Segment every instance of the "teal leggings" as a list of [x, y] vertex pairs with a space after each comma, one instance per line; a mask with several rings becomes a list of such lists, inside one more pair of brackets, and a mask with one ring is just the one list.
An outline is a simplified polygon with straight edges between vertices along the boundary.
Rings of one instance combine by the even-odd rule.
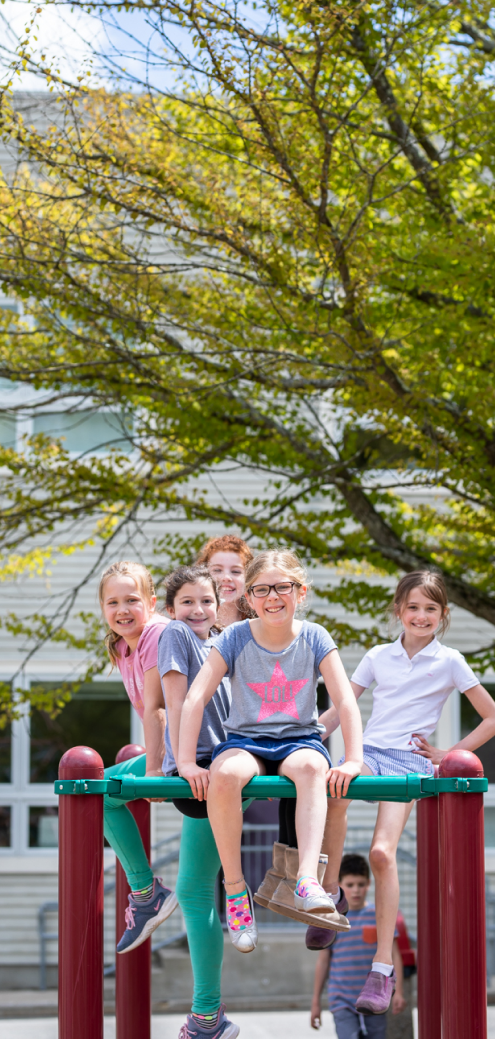
[[[208, 819], [194, 819], [183, 817], [178, 876], [176, 891], [186, 926], [194, 983], [192, 1011], [199, 1014], [217, 1013], [221, 1000], [220, 990], [224, 940], [222, 928], [215, 905], [215, 884], [220, 865], [219, 856]], [[137, 826], [125, 803], [104, 796], [104, 834], [123, 866], [131, 890], [137, 890], [152, 882], [153, 877]], [[137, 776], [145, 776], [146, 754], [105, 769], [105, 776], [131, 773]]]

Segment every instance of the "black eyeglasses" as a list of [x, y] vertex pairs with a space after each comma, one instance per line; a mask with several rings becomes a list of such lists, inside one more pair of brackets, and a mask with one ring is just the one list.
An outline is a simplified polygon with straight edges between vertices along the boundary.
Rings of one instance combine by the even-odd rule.
[[268, 596], [273, 588], [278, 595], [287, 595], [291, 593], [294, 586], [298, 588], [302, 586], [297, 582], [281, 582], [276, 584], [270, 585], [258, 584], [260, 585], [251, 586], [247, 591], [253, 594], [254, 597], [260, 598]]

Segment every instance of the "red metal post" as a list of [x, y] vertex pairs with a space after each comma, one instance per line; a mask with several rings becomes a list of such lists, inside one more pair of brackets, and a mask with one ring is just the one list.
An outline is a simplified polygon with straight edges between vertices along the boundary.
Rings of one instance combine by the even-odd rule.
[[[151, 1031], [151, 938], [131, 952], [116, 956], [116, 1039], [150, 1039]], [[116, 943], [121, 939], [125, 926], [124, 914], [128, 904], [128, 895], [130, 891], [124, 871], [117, 859], [116, 870]], [[150, 803], [140, 798], [127, 805], [136, 820], [148, 859], [150, 856]], [[135, 744], [131, 744], [122, 748], [117, 755], [116, 764], [145, 753], [145, 748]]]
[[[103, 1039], [103, 795], [62, 795], [59, 800], [59, 1039]], [[60, 761], [59, 779], [103, 779], [103, 761], [98, 753], [88, 747], [75, 747], [66, 752]]]
[[441, 958], [439, 880], [439, 809], [437, 796], [418, 801], [417, 809], [417, 889], [418, 893], [417, 930], [418, 1010], [419, 1039], [441, 1039]]
[[[483, 794], [470, 793], [445, 793], [439, 795], [440, 849], [441, 954], [442, 960], [442, 1039], [487, 1039], [487, 1025], [484, 843]], [[439, 773], [441, 777], [474, 777], [483, 775], [483, 768], [478, 758], [470, 752], [454, 750], [443, 757]]]

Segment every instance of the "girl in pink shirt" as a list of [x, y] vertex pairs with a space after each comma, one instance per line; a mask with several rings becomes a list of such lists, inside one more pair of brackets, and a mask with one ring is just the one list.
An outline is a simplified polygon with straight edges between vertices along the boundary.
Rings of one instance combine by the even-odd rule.
[[[129, 773], [139, 776], [162, 776], [166, 714], [160, 678], [157, 666], [158, 640], [169, 619], [155, 613], [156, 597], [151, 574], [141, 563], [122, 561], [111, 565], [103, 574], [100, 582], [99, 597], [104, 618], [109, 629], [105, 641], [111, 662], [118, 667], [131, 703], [143, 722], [146, 753], [105, 770], [105, 776]], [[176, 895], [153, 876], [135, 820], [124, 802], [104, 796], [104, 833], [123, 867], [131, 890], [126, 916], [126, 929], [116, 949], [120, 953], [128, 952], [142, 943], [173, 911], [178, 903]]]

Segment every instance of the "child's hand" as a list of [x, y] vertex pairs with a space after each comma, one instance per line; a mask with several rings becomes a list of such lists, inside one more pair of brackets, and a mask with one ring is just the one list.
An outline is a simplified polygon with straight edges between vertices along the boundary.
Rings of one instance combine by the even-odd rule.
[[447, 751], [442, 750], [431, 745], [426, 738], [418, 734], [413, 734], [413, 739], [415, 740], [417, 749], [414, 749], [412, 753], [420, 755], [430, 760], [435, 765], [439, 765]]
[[179, 774], [189, 782], [194, 797], [200, 801], [206, 800], [209, 781], [209, 771], [198, 766], [194, 761], [190, 763], [185, 763], [179, 767]]
[[399, 993], [396, 991], [392, 998], [392, 1013], [395, 1015], [402, 1013], [407, 1006], [407, 1002], [401, 993]]
[[349, 787], [350, 781], [361, 773], [362, 762], [349, 760], [340, 765], [332, 768], [328, 771], [326, 778], [330, 793], [333, 798], [338, 798], [346, 795]]
[[311, 1010], [311, 1027], [317, 1031], [321, 1026], [321, 1010], [319, 1001], [316, 1003], [312, 1003]]

